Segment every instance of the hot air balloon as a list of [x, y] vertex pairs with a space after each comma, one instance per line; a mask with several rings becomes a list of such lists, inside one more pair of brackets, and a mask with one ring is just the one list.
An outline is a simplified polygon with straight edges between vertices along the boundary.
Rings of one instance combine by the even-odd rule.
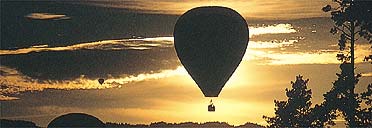
[[222, 89], [234, 72], [240, 63], [247, 47], [249, 38], [248, 25], [242, 16], [238, 13], [230, 8], [215, 6], [208, 6], [204, 7], [199, 7], [191, 9], [182, 15], [177, 21], [174, 30], [174, 39], [177, 55], [182, 64], [201, 90], [205, 97], [218, 97]]
[[104, 83], [104, 79], [103, 78], [99, 78], [101, 79], [98, 79], [98, 82], [102, 85]]

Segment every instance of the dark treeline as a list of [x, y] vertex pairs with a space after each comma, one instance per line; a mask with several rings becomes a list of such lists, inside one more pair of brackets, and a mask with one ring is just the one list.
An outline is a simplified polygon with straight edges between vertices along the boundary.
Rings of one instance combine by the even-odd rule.
[[24, 127], [31, 128], [41, 128], [34, 123], [35, 122], [28, 121], [18, 120], [14, 120], [0, 119], [0, 127], [3, 128], [8, 128], [10, 127], [15, 128], [19, 128], [21, 127], [26, 128]]
[[106, 127], [197, 127], [206, 127], [223, 128], [263, 128], [263, 126], [257, 124], [251, 123], [249, 123], [249, 122], [242, 125], [237, 126], [231, 125], [225, 122], [209, 122], [201, 123], [191, 122], [173, 123], [168, 123], [161, 121], [163, 122], [158, 122], [152, 123], [148, 125], [142, 124], [136, 124], [134, 125], [126, 123], [114, 123], [108, 122], [106, 123]]
[[[120, 123], [106, 122], [104, 127], [108, 127], [127, 128], [133, 128], [133, 127], [137, 128], [141, 128], [164, 127], [174, 127], [172, 128], [179, 127], [191, 127], [195, 128], [202, 127], [207, 127], [212, 128], [210, 127], [217, 128], [261, 128], [265, 127], [254, 123], [250, 123], [248, 122], [242, 125], [238, 125], [238, 126], [231, 125], [225, 122], [209, 122], [201, 123], [191, 122], [173, 123], [169, 123], [161, 121], [162, 122], [156, 122], [146, 125], [148, 124], [138, 124]], [[14, 120], [0, 119], [0, 127], [4, 128], [15, 127], [19, 127], [36, 128], [40, 128], [40, 126], [37, 126], [34, 122], [28, 121], [18, 120]]]

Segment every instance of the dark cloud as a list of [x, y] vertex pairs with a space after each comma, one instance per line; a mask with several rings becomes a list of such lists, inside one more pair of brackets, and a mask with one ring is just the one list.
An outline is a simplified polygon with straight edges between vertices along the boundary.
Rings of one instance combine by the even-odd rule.
[[[116, 39], [130, 38], [133, 36], [151, 37], [160, 36], [168, 36], [172, 35], [174, 24], [178, 16], [147, 14], [142, 14], [129, 11], [125, 9], [120, 9], [100, 7], [81, 4], [76, 4], [72, 2], [45, 1], [41, 2], [29, 1], [24, 2], [12, 1], [1, 1], [1, 26], [2, 30], [1, 35], [1, 49], [6, 49], [21, 48], [38, 45], [47, 44], [52, 47], [57, 46], [63, 46], [75, 44], [77, 42], [91, 42], [99, 40]], [[62, 14], [72, 18], [68, 20], [33, 20], [23, 17], [31, 13]]]
[[132, 75], [154, 71], [158, 71], [166, 69], [175, 69], [179, 64], [173, 48], [155, 48], [157, 49], [143, 50], [125, 50], [115, 51], [93, 50], [87, 50], [48, 52], [34, 53], [18, 55], [14, 55], [0, 56], [1, 62], [2, 65], [15, 68], [27, 76], [43, 80], [57, 80], [74, 79], [84, 75], [88, 78], [105, 78], [109, 75], [116, 77], [125, 74]]

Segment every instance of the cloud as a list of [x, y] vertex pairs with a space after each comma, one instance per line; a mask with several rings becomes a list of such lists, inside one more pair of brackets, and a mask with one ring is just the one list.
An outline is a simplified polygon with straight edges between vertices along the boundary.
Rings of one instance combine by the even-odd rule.
[[365, 73], [360, 74], [364, 77], [372, 77], [372, 72], [369, 72]]
[[99, 41], [95, 42], [83, 43], [73, 45], [57, 47], [50, 47], [47, 45], [43, 45], [31, 46], [31, 47], [12, 50], [0, 50], [0, 55], [7, 55], [22, 54], [26, 54], [31, 52], [35, 52], [56, 51], [69, 51], [85, 49], [94, 50], [145, 50], [150, 49], [156, 47], [172, 47], [173, 45], [173, 38], [171, 37], [158, 37], [154, 38], [132, 39], [110, 40]]
[[267, 34], [276, 34], [289, 33], [293, 33], [298, 32], [293, 28], [292, 24], [273, 24], [275, 25], [270, 25], [258, 27], [249, 27], [249, 33], [250, 31], [249, 35], [250, 37], [258, 35]]
[[[289, 65], [302, 64], [338, 64], [341, 62], [336, 59], [336, 55], [341, 52], [337, 50], [315, 50], [304, 52], [291, 52], [279, 51], [261, 50], [258, 48], [283, 48], [294, 45], [293, 44], [298, 41], [294, 40], [286, 42], [279, 43], [259, 42], [253, 42], [252, 47], [249, 45], [247, 50], [242, 60], [249, 61], [255, 61], [259, 64], [266, 65], [286, 65], [291, 64]], [[372, 54], [367, 43], [363, 45], [357, 45], [356, 47], [355, 54], [356, 58], [362, 58], [366, 55]], [[354, 63], [366, 63], [361, 59], [356, 59]]]
[[[94, 89], [106, 86], [99, 86], [95, 78], [107, 77], [106, 83], [110, 83], [109, 88], [122, 86], [128, 83], [133, 82], [166, 77], [177, 71], [180, 64], [175, 54], [173, 47], [173, 37], [156, 37], [152, 38], [145, 38], [123, 39], [97, 41], [57, 47], [51, 47], [48, 45], [37, 45], [26, 48], [7, 50], [0, 50], [0, 55], [2, 55], [3, 65], [1, 72], [4, 76], [0, 80], [18, 79], [23, 87], [17, 87], [19, 82], [7, 82], [7, 85], [13, 86], [13, 89], [3, 90], [3, 94], [7, 93], [11, 94], [17, 92], [23, 91], [24, 88], [32, 88], [27, 86], [30, 83], [38, 88], [30, 90], [41, 90], [46, 88], [61, 89]], [[290, 39], [263, 41], [250, 41], [245, 55], [243, 60], [260, 65], [315, 64], [339, 64], [335, 57], [338, 52], [337, 47], [329, 49], [324, 49], [323, 47], [298, 51], [284, 50], [301, 46], [305, 47], [310, 45], [310, 43], [303, 43], [304, 39], [291, 38], [286, 35], [282, 37]], [[284, 24], [267, 25], [259, 27], [250, 27], [250, 36], [263, 35], [268, 35], [283, 36], [279, 33], [303, 34], [295, 30], [292, 24]], [[356, 56], [360, 58], [367, 54], [372, 53], [369, 49], [368, 45], [357, 45]], [[11, 56], [9, 55], [27, 54], [23, 56]], [[28, 54], [28, 53], [44, 52], [39, 54]], [[51, 60], [51, 58], [58, 58], [58, 61]], [[136, 52], [126, 52], [133, 49]], [[294, 35], [304, 38], [303, 35]], [[355, 62], [362, 63], [360, 59]], [[161, 72], [159, 75], [153, 72]], [[162, 71], [169, 71], [167, 74]], [[165, 48], [160, 50], [155, 48]], [[95, 50], [100, 50], [100, 52], [94, 51]], [[78, 83], [69, 82], [74, 81]]]
[[[267, 64], [322, 64], [339, 63], [335, 58], [335, 56], [338, 52], [338, 50], [332, 49], [323, 49], [325, 48], [318, 49], [308, 50], [300, 52], [296, 51], [288, 52], [283, 51], [280, 53], [274, 51], [258, 50], [261, 49], [272, 49], [279, 48], [284, 51], [286, 47], [300, 48], [295, 44], [302, 40], [306, 38], [301, 36], [297, 39], [272, 40], [270, 41], [250, 41], [248, 45], [248, 49], [246, 54], [245, 60], [265, 60], [261, 62], [270, 62]], [[84, 49], [97, 50], [144, 50], [151, 49], [157, 47], [164, 47], [169, 48], [173, 47], [174, 40], [173, 37], [155, 37], [153, 38], [122, 39], [114, 40], [108, 40], [93, 42], [76, 44], [74, 45], [58, 47], [48, 47], [48, 45], [42, 45], [32, 46], [28, 48], [17, 49], [11, 50], [0, 50], [0, 55], [23, 54], [34, 52], [57, 51], [68, 51]], [[300, 33], [290, 24], [286, 23], [279, 24], [267, 25], [256, 27], [249, 27], [250, 31], [249, 36], [252, 38], [259, 35], [296, 33]], [[358, 45], [356, 52], [356, 56], [362, 56], [371, 53], [367, 45]], [[308, 44], [304, 44], [309, 47]], [[305, 45], [300, 47], [306, 47]], [[356, 61], [359, 63], [362, 61]]]
[[[67, 46], [54, 47], [50, 47], [46, 44], [42, 45], [31, 46], [27, 48], [23, 48], [10, 50], [0, 50], [0, 55], [8, 55], [21, 54], [25, 54], [33, 52], [59, 51], [69, 51], [85, 49], [94, 50], [146, 50], [151, 49], [155, 47], [173, 47], [174, 41], [173, 37], [156, 37], [152, 38], [145, 38], [125, 39], [111, 40], [107, 40], [92, 42], [81, 43]], [[296, 32], [296, 31], [291, 24], [274, 24], [276, 25], [271, 25], [259, 27], [249, 27], [250, 31], [249, 36], [251, 37], [256, 35], [269, 34], [292, 33]], [[266, 46], [260, 45], [254, 45], [261, 48]], [[296, 41], [293, 40], [289, 40], [288, 44]], [[281, 42], [282, 46], [286, 42]], [[273, 47], [273, 45], [270, 46]]]
[[15, 97], [5, 96], [0, 94], [0, 101], [8, 101], [13, 100], [17, 100], [20, 98]]
[[[0, 55], [4, 55], [2, 56], [4, 68], [1, 70], [5, 75], [4, 79], [11, 79], [10, 76], [19, 76], [16, 79], [27, 82], [21, 82], [23, 87], [15, 87], [17, 82], [8, 83], [6, 84], [14, 86], [15, 92], [24, 91], [21, 89], [29, 85], [36, 85], [33, 87], [41, 87], [30, 90], [41, 90], [45, 88], [63, 89], [76, 88], [97, 88], [97, 83], [96, 78], [105, 78], [109, 76], [116, 79], [110, 82], [110, 79], [106, 80], [116, 87], [124, 85], [129, 81], [138, 81], [161, 76], [161, 74], [155, 75], [148, 75], [154, 72], [161, 72], [167, 69], [175, 69], [180, 65], [174, 51], [173, 47], [174, 41], [173, 37], [156, 37], [152, 38], [140, 38], [128, 39], [106, 40], [93, 42], [81, 43], [67, 46], [51, 47], [45, 44], [32, 46], [25, 48], [6, 50], [0, 50]], [[275, 33], [290, 33], [295, 31], [290, 24], [278, 24], [261, 27], [256, 27], [251, 30], [251, 34], [255, 35]], [[257, 49], [287, 47], [296, 43], [296, 40], [281, 40], [283, 41], [263, 42], [250, 41], [249, 48]], [[78, 81], [78, 83], [68, 85], [68, 81]], [[21, 56], [11, 56], [9, 55], [26, 54]], [[83, 83], [92, 83], [94, 84], [77, 85]], [[125, 52], [129, 50], [134, 50], [137, 52]], [[162, 50], [158, 50], [154, 48], [166, 48]], [[55, 61], [51, 58], [58, 58], [58, 61]], [[38, 83], [37, 81], [48, 83], [49, 84]], [[259, 55], [254, 57], [261, 59]], [[93, 85], [95, 86], [85, 87], [88, 85]], [[124, 73], [129, 76], [123, 76]], [[273, 29], [277, 31], [269, 31]], [[93, 50], [101, 50], [99, 52]], [[73, 62], [70, 60], [76, 60]]]
[[105, 80], [104, 84], [100, 85], [96, 79], [92, 79], [86, 78], [83, 74], [78, 78], [71, 80], [40, 80], [29, 77], [24, 75], [18, 71], [14, 69], [3, 66], [0, 66], [0, 72], [2, 72], [2, 76], [0, 78], [0, 82], [2, 88], [0, 92], [0, 100], [14, 100], [19, 98], [14, 97], [10, 97], [6, 95], [12, 95], [27, 91], [42, 91], [45, 89], [61, 89], [65, 90], [80, 89], [101, 89], [116, 88], [120, 88], [126, 84], [133, 82], [136, 82], [156, 79], [160, 79], [178, 75], [187, 75], [186, 71], [183, 67], [179, 67], [174, 70], [163, 70], [159, 72], [147, 73], [135, 75], [123, 75], [120, 77], [110, 77]]
[[47, 13], [31, 13], [25, 16], [25, 17], [30, 19], [37, 20], [62, 20], [69, 19], [72, 17], [69, 17], [63, 14], [59, 14]]
[[276, 41], [278, 40], [274, 41], [274, 40], [270, 42], [262, 41], [251, 41], [249, 42], [249, 46], [247, 47], [255, 49], [270, 48], [279, 48], [292, 46], [296, 43], [298, 43], [298, 40], [284, 40]]

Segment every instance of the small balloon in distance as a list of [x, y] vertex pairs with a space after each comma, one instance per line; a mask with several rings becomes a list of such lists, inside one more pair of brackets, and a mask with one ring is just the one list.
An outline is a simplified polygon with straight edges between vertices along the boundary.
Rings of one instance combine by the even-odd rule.
[[104, 82], [104, 80], [105, 79], [102, 78], [98, 79], [99, 84], [101, 84], [101, 86]]

